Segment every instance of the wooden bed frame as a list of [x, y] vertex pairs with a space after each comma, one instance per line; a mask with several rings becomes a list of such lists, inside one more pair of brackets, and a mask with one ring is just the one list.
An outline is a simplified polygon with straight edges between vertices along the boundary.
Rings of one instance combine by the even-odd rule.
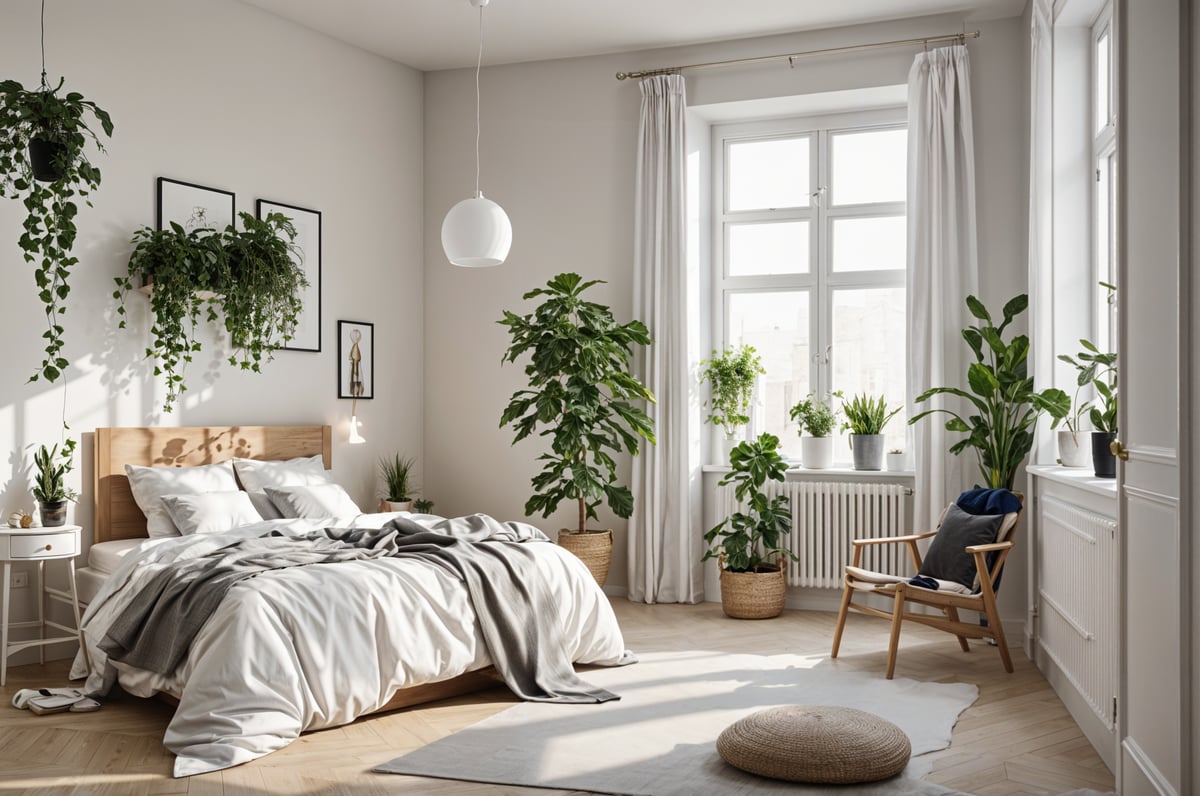
[[[326, 470], [332, 465], [332, 428], [327, 425], [307, 426], [237, 426], [96, 428], [94, 444], [94, 539], [96, 543], [115, 540], [146, 538], [146, 518], [134, 500], [124, 468], [126, 464], [145, 466], [180, 467], [219, 463], [238, 457], [273, 461], [321, 454]], [[383, 712], [467, 694], [493, 687], [499, 684], [491, 667], [477, 672], [470, 672], [448, 680], [398, 690], [391, 700], [375, 712]]]

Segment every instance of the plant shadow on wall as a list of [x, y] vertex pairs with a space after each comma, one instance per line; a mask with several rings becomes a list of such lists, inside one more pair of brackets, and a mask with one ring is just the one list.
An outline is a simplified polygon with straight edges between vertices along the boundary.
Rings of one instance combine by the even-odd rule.
[[1006, 342], [1003, 337], [1006, 329], [1028, 306], [1028, 297], [1021, 293], [1003, 306], [1001, 323], [997, 326], [983, 303], [974, 296], [967, 296], [966, 305], [971, 315], [982, 322], [961, 331], [976, 360], [969, 365], [966, 376], [970, 391], [954, 387], [936, 387], [929, 389], [916, 398], [916, 403], [923, 403], [938, 395], [956, 396], [971, 405], [966, 417], [950, 408], [938, 407], [921, 412], [909, 420], [910, 425], [938, 412], [948, 415], [945, 430], [968, 434], [950, 447], [949, 452], [956, 455], [969, 448], [975, 449], [984, 487], [1012, 490], [1019, 466], [1032, 447], [1037, 419], [1044, 412], [1059, 421], [1070, 412], [1070, 396], [1055, 387], [1036, 392], [1032, 377], [1027, 376], [1027, 360], [1030, 344], [1027, 335], [1018, 335]]
[[37, 294], [44, 308], [47, 328], [42, 334], [45, 358], [29, 380], [57, 381], [69, 363], [64, 354], [63, 319], [70, 290], [70, 275], [78, 260], [71, 252], [77, 236], [76, 219], [80, 201], [91, 207], [90, 195], [100, 186], [101, 172], [89, 159], [86, 151], [89, 140], [103, 153], [99, 135], [89, 127], [88, 116], [108, 138], [114, 129], [109, 114], [77, 92], [63, 92], [64, 78], [51, 88], [43, 71], [41, 85], [35, 90], [25, 90], [21, 83], [13, 80], [0, 81], [0, 196], [22, 200], [26, 213], [19, 244], [26, 262], [34, 263]]
[[[577, 273], [555, 275], [545, 286], [524, 294], [524, 299], [542, 298], [542, 303], [531, 313], [521, 316], [506, 310], [500, 324], [507, 327], [512, 341], [501, 362], [512, 363], [529, 354], [524, 370], [529, 386], [513, 394], [499, 424], [515, 428], [514, 445], [537, 431], [550, 443], [550, 450], [537, 457], [545, 466], [532, 480], [534, 493], [525, 504], [525, 515], [549, 518], [563, 501], [575, 501], [579, 510], [577, 527], [559, 534], [559, 543], [581, 556], [601, 586], [607, 574], [612, 542], [612, 530], [588, 531], [587, 520], [598, 519], [596, 509], [604, 502], [617, 516], [628, 520], [633, 510], [633, 494], [618, 482], [616, 456], [623, 452], [637, 456], [642, 440], [655, 445], [653, 422], [637, 404], [656, 401], [653, 394], [629, 371], [633, 347], [651, 344], [649, 330], [639, 321], [617, 324], [609, 307], [583, 299], [583, 292], [603, 280], [584, 281]], [[584, 541], [602, 548], [595, 561], [581, 550]]]
[[116, 277], [119, 327], [125, 329], [128, 312], [124, 298], [134, 287], [134, 279], [139, 276], [149, 289], [152, 320], [146, 356], [155, 361], [154, 375], [164, 377], [166, 391], [163, 410], [168, 413], [186, 389], [185, 369], [202, 347], [195, 334], [199, 323], [219, 324], [228, 335], [229, 365], [257, 373], [273, 358], [274, 349], [292, 339], [307, 283], [294, 242], [296, 233], [292, 224], [283, 214], [272, 213], [260, 220], [247, 213], [240, 213], [241, 229], [231, 224], [221, 231], [208, 228], [187, 229], [175, 222], [162, 231], [146, 227], [135, 232], [126, 276]]

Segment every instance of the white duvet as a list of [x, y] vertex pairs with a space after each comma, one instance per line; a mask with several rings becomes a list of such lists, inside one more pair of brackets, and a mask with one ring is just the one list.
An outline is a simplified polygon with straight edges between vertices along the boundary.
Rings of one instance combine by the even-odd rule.
[[[292, 743], [301, 732], [343, 724], [383, 706], [398, 689], [447, 679], [491, 664], [464, 583], [440, 567], [412, 559], [392, 558], [290, 568], [256, 576], [233, 587], [195, 639], [185, 662], [169, 678], [109, 661], [98, 646], [108, 627], [145, 583], [170, 562], [197, 557], [240, 537], [261, 535], [272, 529], [298, 534], [326, 526], [328, 521], [273, 520], [242, 527], [227, 534], [147, 540], [140, 550], [128, 554], [90, 605], [84, 619], [84, 634], [93, 667], [86, 686], [89, 693], [104, 693], [117, 680], [125, 690], [142, 697], [165, 691], [180, 701], [163, 740], [176, 756], [175, 777], [221, 769], [251, 760]], [[570, 659], [581, 663], [616, 664], [623, 658], [623, 641], [612, 608], [580, 560], [554, 544], [530, 541], [538, 555], [539, 569], [560, 607]], [[379, 527], [396, 514], [359, 516], [358, 527]], [[86, 672], [81, 655], [74, 663], [72, 677], [83, 677]]]

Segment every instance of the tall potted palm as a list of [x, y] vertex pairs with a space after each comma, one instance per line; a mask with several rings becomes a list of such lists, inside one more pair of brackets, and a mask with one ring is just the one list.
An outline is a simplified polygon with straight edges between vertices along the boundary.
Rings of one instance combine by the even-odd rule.
[[966, 303], [971, 315], [983, 323], [962, 329], [962, 335], [975, 357], [966, 374], [970, 391], [955, 387], [934, 387], [917, 396], [916, 403], [922, 403], [939, 394], [956, 396], [971, 405], [966, 417], [949, 408], [939, 407], [918, 413], [908, 422], [912, 424], [938, 412], [947, 415], [946, 430], [967, 434], [949, 449], [955, 456], [970, 447], [975, 450], [984, 487], [1013, 490], [1017, 469], [1032, 447], [1037, 418], [1044, 412], [1057, 419], [1065, 417], [1070, 410], [1070, 396], [1055, 387], [1036, 392], [1032, 377], [1027, 376], [1028, 336], [1018, 335], [1005, 342], [1004, 332], [1016, 317], [1026, 310], [1029, 298], [1021, 293], [1003, 306], [1003, 321], [995, 325], [985, 305], [974, 296], [967, 296]]
[[535, 491], [525, 504], [525, 514], [549, 517], [563, 501], [574, 501], [578, 509], [577, 527], [559, 532], [559, 544], [581, 556], [600, 585], [605, 582], [611, 557], [612, 531], [587, 529], [588, 519], [597, 519], [596, 508], [605, 503], [619, 518], [629, 518], [633, 508], [632, 492], [618, 483], [616, 455], [625, 452], [636, 456], [642, 441], [655, 442], [652, 421], [637, 404], [655, 401], [653, 394], [629, 370], [633, 346], [645, 346], [652, 342], [647, 328], [637, 320], [619, 325], [608, 306], [586, 300], [582, 293], [603, 280], [584, 281], [577, 273], [560, 273], [544, 286], [524, 294], [524, 299], [542, 299], [533, 312], [521, 316], [507, 310], [499, 323], [507, 327], [512, 340], [501, 361], [510, 364], [528, 355], [524, 371], [529, 384], [512, 395], [499, 424], [515, 429], [514, 445], [537, 431], [550, 442], [550, 450], [539, 457], [545, 466], [531, 481]]

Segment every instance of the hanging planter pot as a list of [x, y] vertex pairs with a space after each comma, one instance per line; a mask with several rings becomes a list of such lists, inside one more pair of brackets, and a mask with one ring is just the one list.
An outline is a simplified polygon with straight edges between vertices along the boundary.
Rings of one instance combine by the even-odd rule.
[[62, 143], [39, 138], [32, 138], [29, 142], [29, 155], [32, 172], [35, 179], [41, 182], [57, 182], [65, 175], [60, 166], [66, 148]]

